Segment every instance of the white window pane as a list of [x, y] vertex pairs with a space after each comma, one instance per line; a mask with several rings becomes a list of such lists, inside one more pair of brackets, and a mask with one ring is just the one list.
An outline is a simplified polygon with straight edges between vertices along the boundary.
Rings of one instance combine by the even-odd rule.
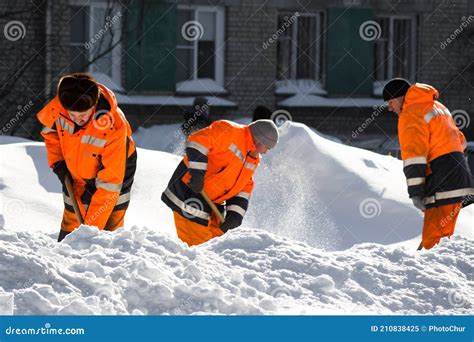
[[198, 14], [198, 20], [201, 25], [202, 25], [203, 29], [203, 35], [201, 39], [199, 40], [206, 41], [214, 41], [215, 39], [215, 13], [213, 12], [207, 12], [199, 11]]
[[375, 79], [382, 81], [391, 78], [391, 72], [389, 71], [390, 65], [390, 53], [389, 49], [390, 29], [390, 20], [388, 17], [376, 18], [377, 23], [380, 25], [381, 30], [381, 34], [379, 38], [375, 42], [374, 50], [375, 56], [374, 61], [375, 65], [374, 67]]
[[87, 7], [75, 6], [70, 6], [70, 14], [71, 18], [69, 23], [70, 25], [70, 39], [71, 43], [84, 43], [87, 41], [86, 37], [88, 37], [88, 24], [89, 26], [88, 18], [88, 14]]
[[92, 8], [91, 18], [92, 22], [91, 42], [93, 43], [93, 51], [96, 55], [108, 49], [111, 43], [112, 37], [112, 33], [110, 28], [106, 26], [106, 20], [107, 12], [105, 8]]
[[84, 46], [83, 45], [80, 45], [76, 46], [70, 46], [70, 51], [69, 68], [70, 72], [86, 72], [87, 70], [86, 64], [87, 62], [87, 52]]
[[112, 53], [108, 53], [95, 61], [92, 66], [92, 71], [95, 72], [101, 72], [106, 74], [110, 76], [112, 76], [113, 62], [112, 57]]
[[110, 76], [112, 76], [113, 64], [112, 52], [111, 48], [113, 45], [113, 38], [115, 42], [120, 37], [120, 25], [118, 19], [113, 16], [117, 13], [110, 7], [99, 7], [93, 6], [91, 9], [92, 32], [91, 33], [89, 42], [90, 44], [91, 57], [93, 60], [105, 52], [108, 52], [96, 60], [91, 67], [92, 71], [97, 72], [101, 72]]
[[198, 41], [198, 78], [208, 78], [215, 79], [215, 55], [214, 42], [202, 41]]
[[[292, 41], [292, 36], [293, 24], [282, 32], [282, 34], [278, 37], [277, 46], [277, 79], [290, 79], [291, 73], [290, 71], [291, 67], [291, 51], [293, 42]], [[278, 29], [284, 26], [285, 21], [288, 21], [289, 16], [281, 14], [278, 18]]]
[[316, 17], [310, 16], [303, 16], [298, 18], [297, 57], [297, 79], [314, 79], [316, 76], [316, 70], [317, 60], [316, 50], [318, 45], [316, 39]]
[[192, 75], [193, 65], [193, 49], [176, 48], [176, 82], [180, 82], [186, 80], [191, 79]]
[[194, 43], [190, 40], [188, 40], [184, 39], [182, 31], [185, 26], [185, 24], [190, 22], [190, 21], [194, 20], [194, 12], [191, 10], [183, 10], [179, 9], [177, 12], [177, 16], [176, 21], [177, 24], [176, 29], [176, 33], [177, 45], [191, 45]]
[[393, 55], [394, 60], [393, 65], [393, 77], [398, 77], [409, 78], [410, 65], [410, 52], [411, 40], [410, 27], [411, 21], [408, 19], [394, 19], [394, 31], [393, 35], [394, 39], [393, 48]]

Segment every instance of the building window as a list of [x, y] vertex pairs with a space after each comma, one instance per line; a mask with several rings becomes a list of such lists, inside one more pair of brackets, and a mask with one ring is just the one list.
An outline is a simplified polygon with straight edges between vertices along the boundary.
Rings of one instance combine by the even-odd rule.
[[110, 1], [108, 2], [87, 2], [84, 4], [77, 2], [70, 6], [70, 12], [71, 18], [70, 23], [70, 58], [71, 62], [70, 67], [70, 72], [82, 72], [101, 73], [107, 75], [117, 84], [121, 85], [121, 53], [120, 49], [121, 31], [121, 12], [118, 4], [114, 2]]
[[280, 13], [278, 17], [278, 27], [281, 34], [278, 38], [277, 49], [277, 80], [293, 80], [304, 79], [320, 81], [323, 79], [323, 64], [324, 60], [323, 55], [323, 30], [324, 21], [323, 12], [315, 14], [299, 14], [295, 19], [295, 13]]
[[381, 28], [381, 37], [375, 41], [374, 51], [375, 55], [374, 62], [375, 60], [374, 78], [379, 82], [389, 80], [395, 77], [401, 77], [412, 80], [415, 78], [417, 37], [416, 36], [416, 17], [386, 16], [381, 16], [376, 19]]
[[[176, 33], [177, 37], [176, 50], [176, 81], [179, 82], [191, 80], [208, 79], [214, 80], [218, 84], [222, 86], [224, 82], [224, 12], [222, 8], [205, 6], [189, 7], [179, 6], [177, 13], [177, 21]], [[194, 33], [182, 34], [186, 27], [193, 27]], [[193, 34], [197, 34], [200, 38], [195, 40]], [[194, 22], [200, 23], [198, 25], [192, 23]]]

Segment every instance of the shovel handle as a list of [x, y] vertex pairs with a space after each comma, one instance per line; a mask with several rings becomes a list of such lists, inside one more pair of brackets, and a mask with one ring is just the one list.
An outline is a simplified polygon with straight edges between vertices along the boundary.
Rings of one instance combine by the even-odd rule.
[[421, 241], [417, 249], [417, 251], [418, 251], [422, 250], [423, 246], [422, 242]]
[[66, 188], [73, 207], [76, 216], [79, 223], [83, 224], [84, 221], [75, 196], [71, 180], [68, 174], [66, 174], [64, 179]]
[[205, 200], [211, 208], [218, 218], [220, 223], [223, 223], [225, 220], [224, 216], [222, 214], [218, 209], [214, 202], [213, 202], [203, 190], [200, 194]]

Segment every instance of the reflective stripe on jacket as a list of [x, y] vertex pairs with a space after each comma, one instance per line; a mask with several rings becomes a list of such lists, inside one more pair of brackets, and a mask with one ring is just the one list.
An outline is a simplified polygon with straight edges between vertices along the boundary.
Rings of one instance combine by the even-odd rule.
[[462, 203], [465, 207], [473, 202], [474, 193], [472, 177], [463, 152], [466, 147], [464, 135], [457, 127], [449, 111], [444, 105], [437, 101], [439, 95], [437, 90], [429, 85], [417, 83], [410, 87], [406, 95], [402, 110], [399, 117], [398, 128], [402, 156], [409, 194], [410, 197], [419, 196], [423, 198], [427, 207], [434, 207], [451, 203]]
[[[74, 184], [74, 192], [83, 215], [85, 223], [103, 229], [112, 211], [127, 208], [136, 165], [136, 150], [131, 134], [131, 128], [123, 113], [119, 108], [114, 93], [102, 85], [99, 85], [100, 93], [99, 100], [92, 118], [83, 126], [77, 126], [71, 119], [57, 97], [48, 103], [37, 115], [39, 120], [44, 126], [41, 133], [46, 145], [49, 164], [52, 168], [57, 161], [65, 160], [68, 169], [72, 176]], [[64, 197], [66, 209], [72, 210], [71, 202], [66, 193]]]

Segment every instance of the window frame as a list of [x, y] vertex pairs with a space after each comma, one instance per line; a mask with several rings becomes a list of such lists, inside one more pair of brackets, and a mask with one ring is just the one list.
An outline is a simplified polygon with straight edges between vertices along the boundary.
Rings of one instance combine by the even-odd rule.
[[[92, 40], [93, 36], [98, 32], [94, 32], [94, 21], [91, 14], [94, 8], [107, 9], [107, 6], [114, 3], [102, 0], [91, 1], [83, 0], [70, 0], [68, 6], [87, 7], [88, 13], [88, 31], [89, 29], [87, 40], [82, 44], [69, 42], [68, 46], [84, 46], [84, 44]], [[112, 75], [106, 74], [120, 87], [122, 87], [122, 43], [121, 41], [109, 52], [111, 55], [112, 63], [110, 71]], [[123, 35], [123, 24], [121, 16], [114, 25], [118, 25], [116, 31]], [[94, 70], [95, 63], [93, 63], [88, 65], [86, 72], [90, 73], [101, 72], [100, 70]], [[117, 1], [117, 13], [122, 11], [121, 3]], [[91, 51], [86, 48], [87, 58], [89, 61], [91, 57]]]
[[[223, 87], [224, 83], [225, 55], [225, 15], [224, 8], [219, 6], [189, 5], [177, 5], [177, 11], [184, 10], [192, 11], [192, 21], [198, 21], [198, 12], [211, 12], [215, 13], [215, 38], [214, 42], [215, 50], [215, 58], [214, 73], [215, 77], [213, 80], [219, 85]], [[176, 48], [185, 49], [193, 49], [193, 64], [192, 77], [188, 79], [179, 81], [177, 79], [177, 84], [181, 82], [192, 81], [199, 80], [198, 75], [198, 39], [192, 41], [192, 47], [185, 45], [176, 45]], [[179, 28], [178, 35], [181, 29]]]
[[[295, 26], [291, 33], [291, 57], [289, 75], [290, 73], [290, 78], [279, 78], [280, 75], [277, 74], [276, 80], [281, 81], [285, 80], [289, 81], [296, 80], [311, 80], [319, 82], [320, 84], [324, 84], [325, 78], [325, 56], [324, 52], [325, 48], [325, 38], [324, 29], [322, 33], [321, 27], [325, 28], [327, 17], [324, 10], [318, 10], [320, 11], [300, 13], [299, 14], [292, 26]], [[316, 45], [315, 62], [316, 65], [315, 70], [315, 75], [311, 78], [297, 78], [297, 67], [298, 43], [293, 44], [293, 41], [298, 41], [298, 22], [301, 17], [312, 17], [316, 18], [315, 31], [315, 38], [322, 40]], [[295, 12], [287, 11], [278, 12], [278, 20], [280, 16], [291, 16], [295, 14]], [[277, 57], [278, 59], [279, 54], [277, 49]], [[277, 60], [277, 66], [280, 61]], [[277, 19], [277, 26], [279, 22]]]
[[[389, 19], [388, 51], [387, 75], [387, 79], [377, 79], [374, 73], [374, 78], [376, 82], [382, 82], [387, 81], [393, 78], [394, 54], [393, 56], [394, 34], [394, 21], [397, 19], [406, 19], [410, 20], [410, 37], [411, 39], [409, 48], [411, 52], [409, 60], [409, 66], [408, 79], [412, 81], [415, 80], [417, 71], [418, 42], [417, 26], [418, 24], [417, 15], [389, 14], [378, 14], [374, 16], [378, 24], [378, 19], [382, 18]], [[380, 64], [378, 60], [374, 57], [375, 65], [376, 69]], [[374, 47], [374, 54], [375, 52], [376, 47]]]

